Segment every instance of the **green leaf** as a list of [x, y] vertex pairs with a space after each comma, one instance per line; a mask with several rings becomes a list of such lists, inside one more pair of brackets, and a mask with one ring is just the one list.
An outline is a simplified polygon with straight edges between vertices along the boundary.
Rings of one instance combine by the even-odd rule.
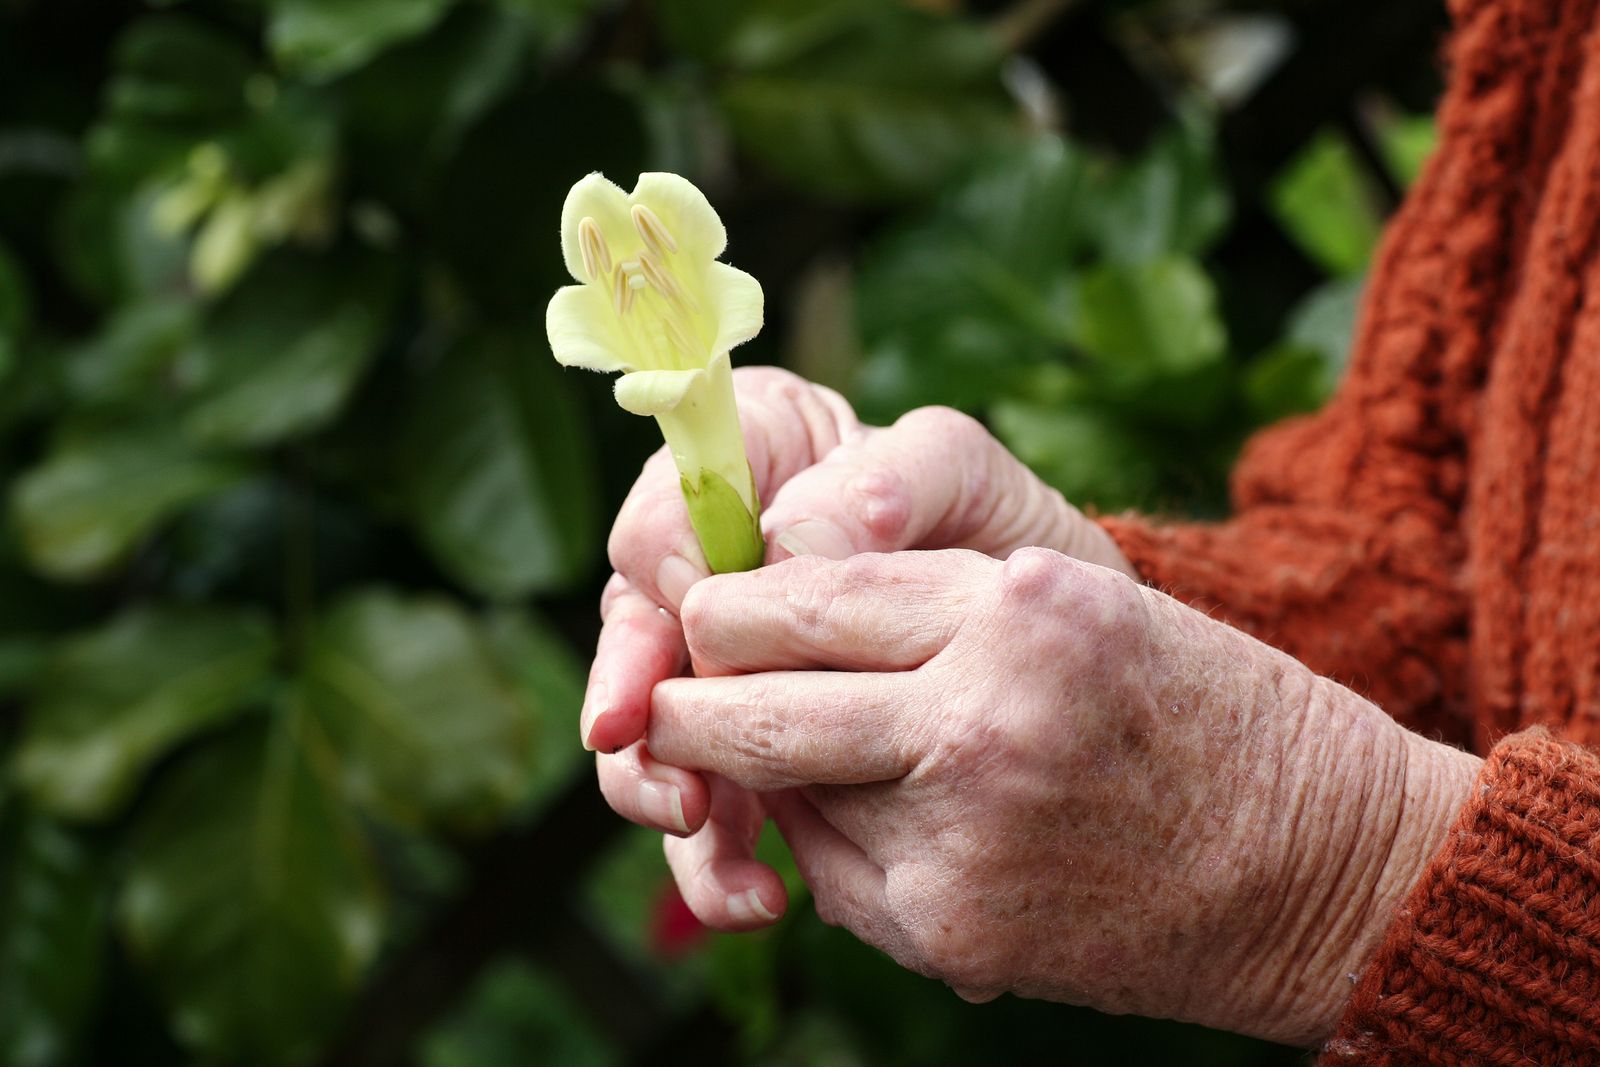
[[41, 641], [25, 637], [0, 637], [0, 700], [7, 700], [24, 691], [37, 675], [45, 660], [45, 652]]
[[1197, 264], [1185, 258], [1171, 257], [1138, 265], [1103, 264], [1082, 273], [1075, 287], [1070, 329], [1075, 343], [1113, 373], [1140, 376], [1181, 373], [1216, 362], [1224, 355], [1226, 338], [1211, 280]]
[[115, 310], [97, 335], [65, 355], [65, 383], [74, 400], [87, 406], [135, 405], [165, 391], [179, 356], [193, 336], [198, 321], [195, 307], [186, 299], [167, 297], [125, 303]]
[[169, 427], [158, 426], [94, 435], [68, 441], [41, 464], [19, 477], [11, 490], [11, 506], [26, 556], [40, 572], [58, 579], [76, 581], [94, 578], [115, 566], [160, 524], [187, 506], [242, 479], [246, 469], [239, 462], [199, 454]]
[[1040, 289], [1074, 263], [1092, 235], [1099, 205], [1092, 194], [1097, 171], [1085, 153], [1075, 145], [1053, 135], [1039, 135], [1014, 151], [1001, 153], [972, 175], [942, 206], [941, 215], [954, 223], [972, 251], [980, 250], [994, 262]]
[[456, 347], [422, 377], [412, 398], [398, 478], [402, 480], [411, 519], [437, 560], [458, 582], [488, 597], [506, 599], [568, 586], [587, 574], [600, 542], [592, 443], [577, 415], [575, 397], [541, 339], [520, 333], [476, 337]]
[[1273, 181], [1269, 196], [1274, 213], [1295, 240], [1320, 265], [1334, 276], [1355, 276], [1364, 271], [1380, 234], [1382, 219], [1368, 182], [1353, 152], [1338, 134], [1327, 130], [1314, 139]]
[[105, 114], [88, 135], [89, 156], [96, 170], [121, 182], [137, 181], [162, 172], [186, 158], [193, 147], [244, 117], [248, 111], [245, 86], [255, 66], [250, 53], [239, 39], [190, 17], [164, 14], [137, 18], [116, 45], [113, 75], [107, 88]]
[[198, 440], [211, 445], [258, 446], [321, 428], [337, 416], [375, 353], [387, 323], [391, 278], [380, 262], [338, 256], [317, 258], [283, 252], [262, 263], [212, 312], [183, 368], [197, 399], [183, 421], [186, 430]]
[[424, 1041], [422, 1067], [526, 1067], [531, 1049], [538, 1049], [540, 1061], [565, 1067], [601, 1067], [626, 1062], [610, 1036], [589, 1022], [585, 1010], [562, 981], [518, 963], [505, 963], [485, 973], [458, 1008]]
[[1316, 411], [1326, 400], [1334, 387], [1327, 360], [1320, 352], [1284, 341], [1252, 361], [1245, 373], [1243, 386], [1246, 403], [1255, 422], [1264, 425], [1289, 416]]
[[795, 185], [836, 197], [876, 200], [930, 191], [984, 151], [1016, 138], [1022, 126], [999, 86], [999, 44], [974, 23], [920, 16], [903, 8], [877, 6], [871, 21], [782, 63], [733, 74], [723, 83], [720, 96], [739, 144]]
[[1285, 339], [1294, 344], [1318, 352], [1328, 364], [1333, 380], [1337, 380], [1348, 363], [1355, 328], [1365, 288], [1365, 279], [1361, 277], [1330, 280], [1306, 296], [1290, 313]]
[[314, 81], [326, 80], [360, 66], [385, 48], [428, 31], [450, 7], [453, 0], [269, 0], [268, 43], [278, 62], [287, 73]]
[[1084, 247], [1092, 213], [1086, 209], [1091, 170], [1084, 155], [1059, 139], [1041, 136], [1022, 149], [994, 158], [943, 202], [925, 223], [880, 242], [860, 271], [855, 307], [869, 355], [859, 383], [858, 398], [872, 418], [892, 418], [908, 407], [936, 403], [975, 408], [1021, 388], [1033, 368], [1061, 360], [1068, 351], [1066, 284]]
[[1090, 504], [1110, 511], [1148, 502], [1161, 474], [1149, 444], [1111, 415], [1090, 408], [1076, 407], [1055, 408], [1020, 402], [1005, 402], [994, 407], [992, 418], [996, 435], [1026, 464], [1075, 503]]
[[342, 784], [363, 804], [397, 822], [474, 831], [487, 826], [524, 793], [529, 769], [529, 713], [501, 671], [477, 625], [457, 605], [442, 599], [406, 599], [384, 590], [346, 596], [319, 621], [309, 647], [299, 695], [339, 758]]
[[465, 131], [504, 95], [523, 71], [528, 48], [536, 36], [536, 18], [486, 7], [458, 7], [435, 31], [386, 52], [338, 85], [353, 149], [349, 161], [363, 183], [409, 200], [444, 158], [456, 148]]
[[1230, 199], [1220, 176], [1214, 152], [1214, 135], [1207, 124], [1192, 118], [1161, 136], [1138, 161], [1112, 179], [1093, 213], [1101, 247], [1108, 258], [1127, 263], [1141, 263], [1174, 254], [1194, 256], [1202, 255], [1225, 230], [1231, 214]]
[[88, 841], [11, 801], [0, 813], [0, 958], [0, 1060], [12, 1067], [48, 1067], [77, 1061], [73, 1051], [88, 1029], [88, 1014], [98, 990], [105, 942], [105, 868]]
[[50, 654], [34, 684], [34, 696], [14, 762], [15, 778], [41, 808], [71, 819], [102, 819], [119, 811], [150, 766], [176, 744], [238, 713], [250, 692], [266, 677], [274, 652], [274, 637], [265, 619], [255, 612], [227, 608], [136, 608], [96, 631], [62, 641]]
[[1283, 341], [1250, 363], [1244, 377], [1243, 386], [1246, 404], [1257, 423], [1264, 424], [1291, 415], [1315, 411], [1332, 395], [1346, 366], [1364, 285], [1362, 278], [1331, 280], [1307, 296], [1292, 312]]
[[552, 627], [522, 611], [499, 608], [486, 621], [485, 636], [501, 674], [513, 684], [522, 703], [530, 709], [532, 725], [529, 789], [518, 810], [524, 818], [544, 805], [590, 765], [582, 746], [575, 744], [585, 688], [585, 665], [576, 658], [567, 640]]
[[1376, 123], [1380, 150], [1402, 186], [1410, 186], [1419, 176], [1438, 143], [1437, 123], [1432, 115], [1412, 115], [1391, 113], [1381, 117]]
[[16, 361], [18, 347], [29, 322], [31, 298], [25, 278], [20, 267], [3, 245], [0, 245], [0, 382], [5, 379]]
[[858, 29], [864, 21], [883, 9], [875, 0], [665, 0], [656, 7], [664, 33], [676, 51], [711, 64], [728, 65], [744, 69], [771, 66], [790, 59], [832, 39]]
[[142, 299], [160, 303], [183, 303], [187, 272], [187, 243], [182, 235], [164, 231], [156, 225], [152, 208], [162, 187], [155, 182], [128, 196], [111, 183], [89, 182], [68, 193], [62, 212], [58, 256], [77, 288], [108, 307], [120, 303], [132, 303]]
[[303, 1063], [328, 1031], [377, 950], [384, 915], [379, 888], [355, 827], [309, 749], [313, 743], [304, 722], [291, 713], [195, 752], [168, 777], [135, 826], [126, 883], [120, 902], [120, 921], [128, 945], [162, 992], [175, 1036], [211, 1061], [242, 1065]]

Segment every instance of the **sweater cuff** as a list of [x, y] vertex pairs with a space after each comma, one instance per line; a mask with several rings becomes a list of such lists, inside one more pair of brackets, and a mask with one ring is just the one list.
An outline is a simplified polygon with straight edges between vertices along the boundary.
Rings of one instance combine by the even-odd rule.
[[1324, 1049], [1323, 1067], [1350, 1064], [1502, 1064], [1555, 1065], [1600, 1063], [1600, 755], [1536, 729], [1505, 739], [1492, 752], [1477, 780], [1477, 787], [1446, 842], [1400, 910], [1386, 939], [1362, 977], [1336, 1034]]

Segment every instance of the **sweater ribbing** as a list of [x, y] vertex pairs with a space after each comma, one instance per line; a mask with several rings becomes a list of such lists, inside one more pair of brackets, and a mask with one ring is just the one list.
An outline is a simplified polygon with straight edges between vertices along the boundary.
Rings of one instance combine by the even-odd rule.
[[1348, 1013], [1326, 1053], [1330, 1064], [1600, 1064], [1600, 758], [1583, 746], [1600, 746], [1600, 21], [1595, 0], [1454, 0], [1449, 84], [1439, 112], [1440, 146], [1379, 246], [1345, 382], [1324, 411], [1265, 430], [1249, 443], [1233, 476], [1234, 518], [1216, 525], [1159, 524], [1128, 516], [1102, 520], [1131, 562], [1150, 583], [1235, 624], [1368, 696], [1409, 728], [1489, 754], [1475, 793], [1361, 977]]

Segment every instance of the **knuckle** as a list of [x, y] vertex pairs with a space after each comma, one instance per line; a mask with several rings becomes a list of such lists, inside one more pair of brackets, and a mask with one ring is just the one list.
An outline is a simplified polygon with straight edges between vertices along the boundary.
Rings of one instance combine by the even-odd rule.
[[818, 919], [826, 925], [833, 927], [841, 927], [843, 923], [842, 914], [834, 898], [833, 894], [824, 887], [817, 887], [813, 886], [813, 897], [814, 909]]
[[896, 428], [919, 434], [926, 434], [942, 441], [952, 442], [958, 445], [989, 441], [990, 436], [986, 428], [975, 418], [951, 407], [936, 405], [915, 409], [903, 416], [895, 423]]
[[1046, 549], [1026, 548], [1013, 553], [1002, 567], [1000, 603], [1002, 615], [1058, 648], [1094, 658], [1139, 640], [1149, 625], [1150, 606], [1141, 588], [1125, 575], [1106, 568], [1096, 567]]
[[689, 649], [694, 650], [701, 648], [704, 636], [714, 621], [716, 576], [712, 575], [690, 586], [680, 605], [678, 615]]
[[990, 978], [993, 940], [977, 921], [981, 910], [957, 883], [962, 882], [930, 867], [925, 871], [898, 871], [888, 887], [893, 911], [901, 917], [901, 927], [916, 968], [923, 973], [950, 983], [965, 986], [985, 986]]
[[621, 573], [613, 573], [603, 590], [600, 600], [600, 616], [603, 622], [607, 620], [618, 603], [633, 592], [631, 584]]
[[1070, 599], [1079, 585], [1081, 565], [1061, 554], [1048, 549], [1029, 547], [1013, 552], [1005, 561], [1001, 569], [1001, 588], [1004, 601], [1025, 608], [1045, 607]]
[[951, 985], [968, 988], [985, 987], [992, 981], [993, 966], [991, 962], [992, 948], [990, 935], [971, 922], [970, 917], [959, 909], [945, 907], [933, 911], [914, 925], [910, 932], [913, 951], [926, 972]]
[[769, 366], [745, 366], [735, 368], [732, 373], [733, 381], [736, 393], [742, 400], [746, 395], [754, 397], [770, 390], [803, 387], [807, 385], [806, 380], [786, 369]]
[[849, 489], [858, 502], [858, 518], [874, 544], [894, 544], [901, 537], [910, 521], [912, 513], [911, 489], [904, 476], [892, 467], [879, 465], [865, 469], [851, 481]]

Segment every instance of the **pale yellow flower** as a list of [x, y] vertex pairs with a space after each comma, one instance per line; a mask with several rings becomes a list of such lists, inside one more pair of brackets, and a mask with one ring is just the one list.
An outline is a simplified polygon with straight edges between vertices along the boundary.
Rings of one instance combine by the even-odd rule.
[[580, 180], [568, 194], [562, 213], [561, 239], [566, 268], [580, 284], [559, 289], [547, 308], [547, 333], [554, 358], [566, 365], [622, 374], [615, 385], [616, 400], [626, 411], [656, 417], [680, 472], [692, 522], [713, 571], [744, 570], [760, 564], [762, 545], [757, 522], [759, 503], [743, 444], [732, 389], [729, 349], [759, 333], [763, 319], [763, 291], [754, 277], [718, 260], [726, 245], [726, 229], [704, 195], [688, 180], [671, 173], [645, 173], [630, 195], [597, 173]]

